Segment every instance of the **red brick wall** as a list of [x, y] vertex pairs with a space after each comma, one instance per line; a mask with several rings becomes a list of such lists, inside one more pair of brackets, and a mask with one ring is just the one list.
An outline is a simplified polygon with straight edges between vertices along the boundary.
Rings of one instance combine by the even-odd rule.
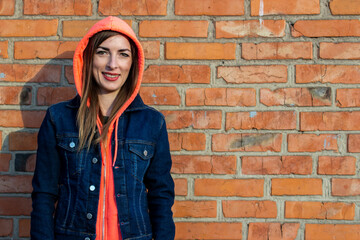
[[176, 201], [174, 207], [177, 239], [317, 240], [360, 240], [359, 196], [360, 192], [359, 164], [360, 142], [360, 63], [360, 1], [348, 0], [108, 0], [93, 1], [89, 0], [0, 0], [0, 239], [20, 239], [29, 237], [31, 177], [34, 169], [37, 131], [48, 105], [71, 98], [75, 94], [72, 75], [71, 60], [76, 44], [94, 22], [108, 15], [122, 16], [134, 29], [144, 46], [146, 58], [146, 68], [141, 94], [145, 102], [163, 112], [167, 121], [173, 161], [172, 173], [176, 184]]

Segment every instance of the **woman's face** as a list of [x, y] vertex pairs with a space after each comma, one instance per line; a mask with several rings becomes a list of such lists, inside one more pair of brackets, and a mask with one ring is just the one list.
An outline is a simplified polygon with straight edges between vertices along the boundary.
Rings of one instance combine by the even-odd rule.
[[93, 75], [100, 89], [100, 94], [111, 94], [115, 97], [125, 82], [128, 76], [132, 63], [131, 46], [129, 41], [123, 36], [119, 34], [111, 37], [102, 42], [99, 46], [95, 51], [93, 58], [93, 70], [92, 68]]

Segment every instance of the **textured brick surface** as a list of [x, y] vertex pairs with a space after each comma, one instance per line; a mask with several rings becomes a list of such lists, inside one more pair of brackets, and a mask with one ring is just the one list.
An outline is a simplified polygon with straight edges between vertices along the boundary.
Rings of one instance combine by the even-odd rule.
[[251, 0], [251, 16], [268, 15], [290, 15], [299, 14], [297, 15], [304, 14], [320, 14], [320, 0], [294, 0], [290, 1], [284, 0]]
[[178, 15], [234, 15], [236, 16], [244, 14], [244, 0], [224, 0], [220, 1], [206, 0], [199, 0], [196, 5], [192, 0], [175, 0], [175, 14]]

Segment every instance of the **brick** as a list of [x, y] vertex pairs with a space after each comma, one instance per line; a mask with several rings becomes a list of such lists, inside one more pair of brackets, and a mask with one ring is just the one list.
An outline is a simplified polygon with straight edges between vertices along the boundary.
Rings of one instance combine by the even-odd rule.
[[306, 240], [356, 240], [360, 239], [360, 225], [358, 224], [307, 224], [309, 223], [305, 224], [305, 236]]
[[162, 111], [163, 115], [164, 114], [168, 129], [183, 129], [191, 127], [195, 129], [221, 129], [221, 123], [222, 115], [221, 111]]
[[14, 47], [15, 48], [14, 53], [14, 59], [33, 59], [37, 58], [42, 59], [62, 58], [67, 59], [72, 59], [75, 50], [78, 42], [72, 41], [26, 41], [22, 42], [15, 42]]
[[339, 179], [333, 178], [332, 181], [332, 188], [331, 193], [332, 191], [332, 196], [359, 196], [360, 194], [360, 179]]
[[296, 239], [300, 225], [299, 223], [270, 223], [252, 222], [254, 223], [249, 223], [249, 227], [248, 240], [292, 240]]
[[182, 218], [180, 217], [189, 218], [215, 218], [217, 215], [217, 205], [216, 201], [175, 201], [173, 208], [172, 207], [173, 213], [175, 218]]
[[272, 180], [271, 178], [271, 195], [274, 196], [281, 196], [286, 195], [290, 196], [299, 195], [322, 195], [322, 179], [308, 178], [285, 178], [281, 179], [277, 178], [273, 178]]
[[242, 168], [242, 173], [246, 175], [265, 175], [272, 174], [270, 175], [289, 174], [294, 174], [307, 175], [312, 173], [312, 156], [244, 156], [241, 158]]
[[51, 87], [40, 87], [39, 89], [38, 87], [37, 98], [37, 105], [44, 106], [44, 105], [48, 106], [59, 102], [71, 99], [76, 96], [76, 92], [75, 88], [71, 87], [55, 87], [57, 88]]
[[175, 236], [175, 240], [186, 240], [201, 239], [205, 240], [214, 239], [231, 240], [235, 239], [240, 240], [242, 239], [242, 223], [217, 222], [176, 222], [175, 227], [176, 225]]
[[141, 44], [143, 48], [145, 58], [148, 59], [158, 59], [160, 56], [160, 41], [141, 41]]
[[70, 84], [74, 84], [73, 68], [73, 66], [65, 66], [65, 78], [66, 78], [68, 83]]
[[360, 152], [360, 135], [358, 134], [349, 134], [348, 137], [348, 152]]
[[360, 89], [358, 88], [356, 89], [337, 89], [336, 92], [336, 105], [339, 107], [360, 107]]
[[329, 6], [332, 14], [335, 15], [359, 15], [360, 13], [360, 2], [355, 0], [331, 0]]
[[355, 203], [327, 202], [311, 202], [289, 201], [285, 201], [285, 218], [311, 219], [316, 219], [339, 220], [354, 220], [355, 212]]
[[257, 20], [246, 20], [240, 21], [217, 21], [215, 26], [216, 30], [216, 38], [233, 38], [256, 37], [285, 37], [285, 30], [286, 24], [285, 20], [263, 20], [261, 23]]
[[360, 43], [347, 43], [349, 42], [343, 43], [339, 43], [324, 42], [320, 43], [320, 49], [319, 54], [320, 58], [325, 59], [346, 59], [344, 60], [352, 59], [356, 60], [360, 59]]
[[317, 82], [324, 83], [334, 83], [355, 84], [360, 83], [360, 66], [354, 65], [296, 65], [296, 83], [313, 83]]
[[206, 144], [206, 135], [203, 133], [194, 133], [190, 132], [180, 133], [174, 133], [172, 132], [168, 134], [169, 138], [170, 148], [171, 151], [179, 151], [183, 149], [183, 150], [192, 151], [198, 151], [205, 150]]
[[225, 67], [221, 66], [217, 68], [217, 77], [222, 78], [228, 83], [238, 84], [245, 83], [283, 83], [287, 82], [287, 66], [283, 65], [266, 65], [262, 66], [247, 66]]
[[356, 158], [351, 156], [319, 156], [318, 163], [318, 168], [317, 173], [320, 175], [355, 175], [356, 173]]
[[251, 43], [242, 43], [242, 57], [247, 60], [254, 59], [312, 59], [313, 56], [312, 51], [312, 42], [268, 42], [264, 43], [257, 43], [259, 44]]
[[45, 115], [45, 111], [34, 111], [24, 110], [20, 111], [16, 110], [4, 110], [0, 111], [0, 126], [3, 127], [18, 127], [35, 128], [39, 128], [43, 119]]
[[29, 216], [31, 212], [32, 208], [31, 202], [31, 198], [23, 197], [1, 197], [0, 200], [0, 215], [7, 216], [17, 216], [22, 215]]
[[8, 41], [0, 41], [0, 58], [6, 59], [7, 57], [8, 59]]
[[30, 237], [30, 219], [26, 218], [28, 219], [19, 219], [19, 237]]
[[57, 33], [58, 21], [57, 19], [47, 20], [30, 20], [0, 20], [0, 26], [7, 26], [0, 29], [0, 37], [37, 37], [56, 36]]
[[3, 193], [31, 193], [32, 191], [31, 180], [32, 182], [32, 176], [30, 175], [18, 175], [14, 176], [6, 175], [1, 175], [0, 178], [0, 192]]
[[140, 22], [139, 27], [139, 36], [142, 37], [157, 37], [155, 38], [162, 37], [201, 37], [206, 38], [208, 35], [208, 28], [209, 24], [208, 21], [188, 21], [166, 20], [148, 20]]
[[98, 4], [98, 13], [101, 15], [166, 15], [167, 11], [167, 0], [120, 0], [116, 1], [110, 0], [100, 0]]
[[287, 106], [291, 107], [318, 106], [331, 106], [331, 87], [309, 87], [307, 88], [280, 88], [272, 90], [267, 88], [263, 89], [260, 89], [260, 103], [261, 103], [267, 106]]
[[145, 104], [152, 105], [177, 105], [177, 106], [181, 104], [181, 99], [178, 91], [176, 87], [145, 87], [145, 86], [140, 89], [140, 94]]
[[91, 0], [83, 0], [79, 1], [67, 0], [44, 0], [40, 1], [36, 0], [23, 0], [23, 11], [24, 15], [73, 15], [92, 16], [92, 5]]
[[235, 16], [244, 15], [244, 0], [224, 0], [220, 1], [206, 0], [198, 0], [196, 5], [192, 0], [175, 0], [175, 14], [178, 15], [214, 15], [218, 16], [225, 15]]
[[300, 129], [303, 131], [311, 131], [318, 130], [322, 131], [331, 130], [336, 130], [340, 131], [347, 130], [360, 130], [360, 127], [357, 121], [360, 117], [360, 111], [354, 111], [352, 112], [304, 112], [300, 113]]
[[301, 36], [310, 37], [353, 37], [360, 36], [360, 21], [353, 19], [355, 20], [302, 20], [296, 21], [291, 30], [292, 36], [295, 37], [303, 37]]
[[239, 134], [235, 133], [233, 134], [213, 134], [212, 139], [212, 151], [217, 152], [225, 152], [229, 151], [231, 152], [235, 151], [256, 152], [263, 152], [270, 151], [277, 152], [281, 151], [282, 134], [268, 133], [260, 134], [254, 133]]
[[0, 104], [13, 105], [27, 105], [31, 104], [32, 94], [32, 87], [28, 86], [20, 87], [12, 87], [2, 86], [4, 87], [0, 87]]
[[318, 134], [320, 135], [312, 134], [288, 134], [288, 151], [291, 152], [308, 152], [331, 151], [338, 151], [337, 139], [338, 137], [337, 135], [329, 134]]
[[276, 202], [272, 201], [249, 201], [229, 200], [223, 200], [222, 205], [224, 217], [229, 218], [276, 218], [277, 214], [277, 209]]
[[[5, 172], [9, 171], [10, 162], [12, 157], [10, 153], [0, 153], [0, 172]], [[1, 145], [0, 143], [0, 147], [1, 149]], [[1, 141], [1, 137], [0, 139]]]
[[251, 88], [246, 89], [244, 88], [191, 88], [186, 90], [186, 105], [189, 106], [250, 106], [256, 106], [256, 90]]
[[[7, 237], [12, 235], [13, 231], [13, 220], [11, 219], [0, 219], [0, 227], [1, 225], [0, 233], [0, 237]], [[1, 4], [0, 6], [1, 8]]]
[[14, 15], [15, 9], [15, 0], [3, 0], [1, 1], [0, 2], [0, 16], [9, 16]]
[[167, 42], [165, 46], [165, 57], [167, 60], [176, 59], [180, 59], [203, 60], [227, 60], [236, 59], [235, 52], [236, 54], [236, 43], [213, 43], [191, 42], [185, 42], [181, 43], [177, 42]]
[[175, 187], [175, 195], [178, 196], [187, 196], [188, 192], [187, 194], [187, 179], [183, 178], [176, 178], [174, 179]]
[[36, 150], [37, 148], [37, 133], [31, 132], [23, 132], [17, 131], [19, 132], [11, 132], [9, 135], [9, 150], [14, 151], [19, 151]]
[[226, 113], [226, 130], [234, 129], [237, 130], [263, 129], [271, 130], [292, 129], [296, 129], [296, 121], [297, 117], [295, 112], [291, 111], [278, 111], [264, 112], [253, 111], [249, 112], [230, 112]]
[[236, 170], [236, 156], [219, 156], [189, 155], [172, 155], [172, 168], [171, 172], [177, 174], [235, 174]]
[[2, 147], [2, 132], [0, 130], [0, 150]]
[[216, 197], [214, 196], [220, 197], [218, 196], [227, 197], [231, 196], [246, 197], [262, 197], [264, 193], [264, 179], [195, 179], [194, 188], [194, 196], [211, 196]]
[[171, 65], [165, 65], [159, 66], [155, 65], [151, 65], [145, 70], [143, 78], [143, 83], [175, 83], [179, 84], [186, 83], [210, 83], [210, 67], [206, 65], [185, 65], [181, 66]]
[[320, 14], [320, 4], [319, 0], [295, 0], [291, 1], [283, 0], [251, 0], [251, 16], [275, 15], [301, 15]]
[[36, 163], [36, 154], [34, 153], [16, 153], [15, 156], [15, 171], [18, 172], [34, 172]]
[[49, 65], [51, 64], [43, 65], [17, 64], [0, 64], [0, 82], [33, 82], [40, 83], [44, 82], [51, 83], [59, 83], [61, 78], [61, 65]]

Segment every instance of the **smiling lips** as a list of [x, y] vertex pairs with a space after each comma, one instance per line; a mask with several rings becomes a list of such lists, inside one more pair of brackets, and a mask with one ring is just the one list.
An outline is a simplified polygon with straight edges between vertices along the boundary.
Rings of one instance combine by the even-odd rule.
[[115, 81], [119, 78], [120, 74], [109, 73], [107, 72], [102, 72], [103, 75], [106, 80], [111, 81]]

